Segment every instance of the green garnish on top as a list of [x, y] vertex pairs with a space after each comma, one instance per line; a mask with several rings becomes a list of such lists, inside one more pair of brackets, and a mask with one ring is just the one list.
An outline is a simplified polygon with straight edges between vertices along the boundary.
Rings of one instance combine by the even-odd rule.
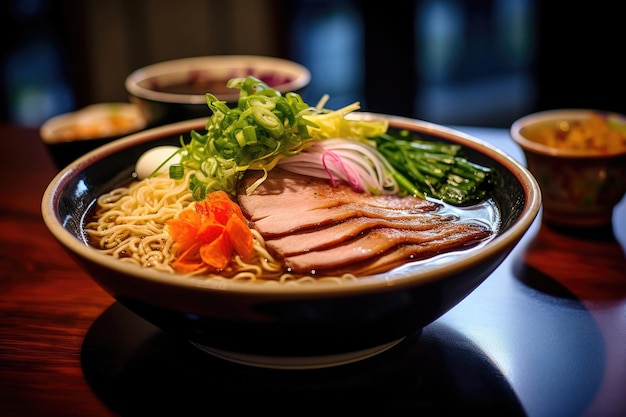
[[384, 133], [387, 128], [387, 122], [377, 121], [347, 120], [344, 115], [359, 108], [359, 104], [355, 103], [338, 110], [327, 110], [320, 105], [313, 107], [304, 102], [300, 94], [293, 92], [282, 94], [255, 77], [250, 76], [243, 78], [235, 78], [228, 81], [227, 87], [241, 89], [237, 107], [231, 108], [223, 101], [218, 100], [213, 94], [206, 93], [207, 104], [212, 113], [208, 120], [205, 133], [194, 131], [190, 132], [191, 141], [187, 144], [182, 143], [181, 164], [184, 168], [196, 171], [191, 178], [191, 186], [194, 198], [199, 201], [212, 191], [223, 190], [234, 196], [238, 181], [248, 169], [268, 171], [275, 167], [279, 159], [300, 153], [310, 141], [341, 135], [358, 140], [370, 134]]
[[[237, 106], [232, 108], [212, 94], [206, 93], [207, 104], [212, 113], [206, 124], [206, 132], [190, 131], [190, 142], [186, 144], [181, 136], [180, 165], [169, 173], [172, 178], [182, 178], [186, 170], [194, 170], [190, 178], [191, 190], [196, 201], [202, 200], [211, 192], [222, 190], [234, 197], [238, 182], [247, 170], [260, 170], [266, 173], [275, 167], [281, 159], [299, 154], [315, 141], [334, 138], [350, 139], [375, 147], [386, 161], [384, 165], [396, 181], [403, 195], [410, 194], [423, 197], [431, 197], [456, 205], [470, 204], [484, 199], [493, 183], [493, 171], [489, 168], [472, 163], [462, 157], [460, 145], [441, 142], [422, 141], [405, 131], [393, 135], [388, 132], [388, 121], [383, 118], [346, 118], [347, 114], [361, 108], [357, 102], [337, 110], [324, 109], [327, 95], [314, 107], [304, 102], [301, 96], [293, 91], [283, 94], [253, 76], [228, 80], [227, 87], [240, 89]], [[265, 174], [246, 191], [250, 193], [266, 178]]]
[[396, 180], [402, 189], [415, 195], [434, 198], [456, 206], [472, 204], [483, 200], [494, 186], [495, 176], [494, 171], [490, 168], [473, 163], [462, 156], [462, 147], [457, 144], [421, 140], [404, 129], [398, 134], [383, 134], [372, 138], [376, 144], [378, 150], [396, 170]]

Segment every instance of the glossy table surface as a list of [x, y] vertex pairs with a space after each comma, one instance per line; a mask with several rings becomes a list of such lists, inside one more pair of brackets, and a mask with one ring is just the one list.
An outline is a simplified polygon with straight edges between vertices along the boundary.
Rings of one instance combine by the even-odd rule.
[[[35, 130], [0, 124], [0, 229], [0, 416], [58, 416], [197, 415], [222, 411], [291, 414], [314, 410], [402, 412], [431, 415], [476, 411], [481, 415], [574, 416], [625, 416], [626, 408], [626, 198], [615, 210], [611, 227], [582, 234], [553, 229], [541, 223], [541, 213], [527, 234], [500, 267], [466, 299], [420, 333], [381, 355], [350, 365], [320, 370], [294, 371], [268, 370], [229, 363], [206, 354], [185, 341], [175, 339], [129, 312], [99, 287], [69, 257], [46, 229], [40, 214], [41, 196], [56, 171]], [[503, 150], [523, 162], [523, 155], [503, 129], [456, 127]]]

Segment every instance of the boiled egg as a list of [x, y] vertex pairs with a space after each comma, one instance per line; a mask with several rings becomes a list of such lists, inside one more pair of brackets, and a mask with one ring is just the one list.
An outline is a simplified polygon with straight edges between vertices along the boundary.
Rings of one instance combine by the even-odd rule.
[[175, 146], [158, 146], [148, 150], [141, 155], [136, 162], [135, 169], [138, 179], [142, 180], [148, 177], [155, 172], [158, 167], [160, 173], [168, 174], [170, 165], [180, 164], [181, 155], [179, 153], [175, 154], [180, 148]]

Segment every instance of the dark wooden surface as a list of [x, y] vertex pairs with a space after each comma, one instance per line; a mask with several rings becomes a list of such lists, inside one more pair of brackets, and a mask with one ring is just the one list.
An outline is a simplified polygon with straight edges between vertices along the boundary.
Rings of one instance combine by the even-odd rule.
[[112, 415], [85, 383], [80, 364], [81, 344], [87, 330], [96, 317], [114, 301], [81, 270], [54, 239], [43, 223], [40, 209], [43, 192], [56, 173], [56, 169], [41, 142], [37, 130], [1, 125], [0, 130], [0, 170], [1, 184], [0, 202], [0, 352], [0, 415], [9, 416], [81, 415], [85, 416]]
[[[626, 416], [626, 205], [624, 201], [616, 208], [612, 227], [583, 234], [551, 229], [541, 223], [540, 217], [508, 258], [476, 291], [431, 326], [399, 358], [353, 366], [334, 374], [270, 374], [207, 359], [189, 346], [170, 339], [120, 306], [82, 271], [55, 241], [43, 223], [40, 212], [41, 196], [56, 171], [35, 130], [0, 124], [0, 416], [74, 416], [157, 415], [160, 410], [177, 416], [176, 410], [210, 413], [220, 396], [241, 387], [243, 404], [256, 388], [271, 387], [297, 393], [298, 384], [309, 391], [316, 380], [315, 402], [336, 392], [353, 394], [361, 388], [364, 398], [380, 395], [377, 405], [384, 409], [388, 395], [395, 411], [428, 410], [434, 416], [438, 407], [445, 408], [446, 398], [460, 401], [459, 409], [481, 408], [535, 416]], [[521, 157], [505, 130], [466, 128], [467, 132], [496, 144], [516, 158]], [[445, 382], [428, 391], [423, 384], [414, 386], [415, 392], [404, 392], [400, 384], [392, 396], [387, 388], [404, 377], [416, 383], [415, 374]], [[281, 402], [281, 392], [266, 393], [273, 401], [252, 403], [259, 410]], [[198, 392], [187, 379], [199, 378], [210, 389]], [[492, 386], [503, 386], [513, 399], [494, 396]], [[463, 367], [479, 362], [478, 370], [488, 368], [487, 378]], [[153, 390], [153, 395], [142, 393], [142, 387]]]

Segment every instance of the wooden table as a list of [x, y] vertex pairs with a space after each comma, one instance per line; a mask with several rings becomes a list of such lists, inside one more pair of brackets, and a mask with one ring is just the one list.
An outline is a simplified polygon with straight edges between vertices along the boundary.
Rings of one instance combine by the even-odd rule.
[[[478, 410], [484, 415], [573, 416], [626, 416], [626, 199], [615, 209], [612, 228], [581, 235], [550, 229], [538, 218], [522, 241], [498, 269], [469, 297], [396, 351], [347, 367], [310, 371], [277, 371], [244, 367], [219, 360], [165, 334], [126, 310], [92, 281], [64, 251], [47, 230], [40, 216], [41, 195], [56, 171], [38, 137], [37, 130], [0, 124], [0, 231], [0, 416], [48, 416], [189, 415], [227, 410], [299, 413], [314, 405], [332, 410], [360, 411], [360, 404], [369, 411], [425, 413], [436, 414], [439, 409]], [[523, 157], [503, 129], [458, 128], [492, 143], [519, 159]]]

